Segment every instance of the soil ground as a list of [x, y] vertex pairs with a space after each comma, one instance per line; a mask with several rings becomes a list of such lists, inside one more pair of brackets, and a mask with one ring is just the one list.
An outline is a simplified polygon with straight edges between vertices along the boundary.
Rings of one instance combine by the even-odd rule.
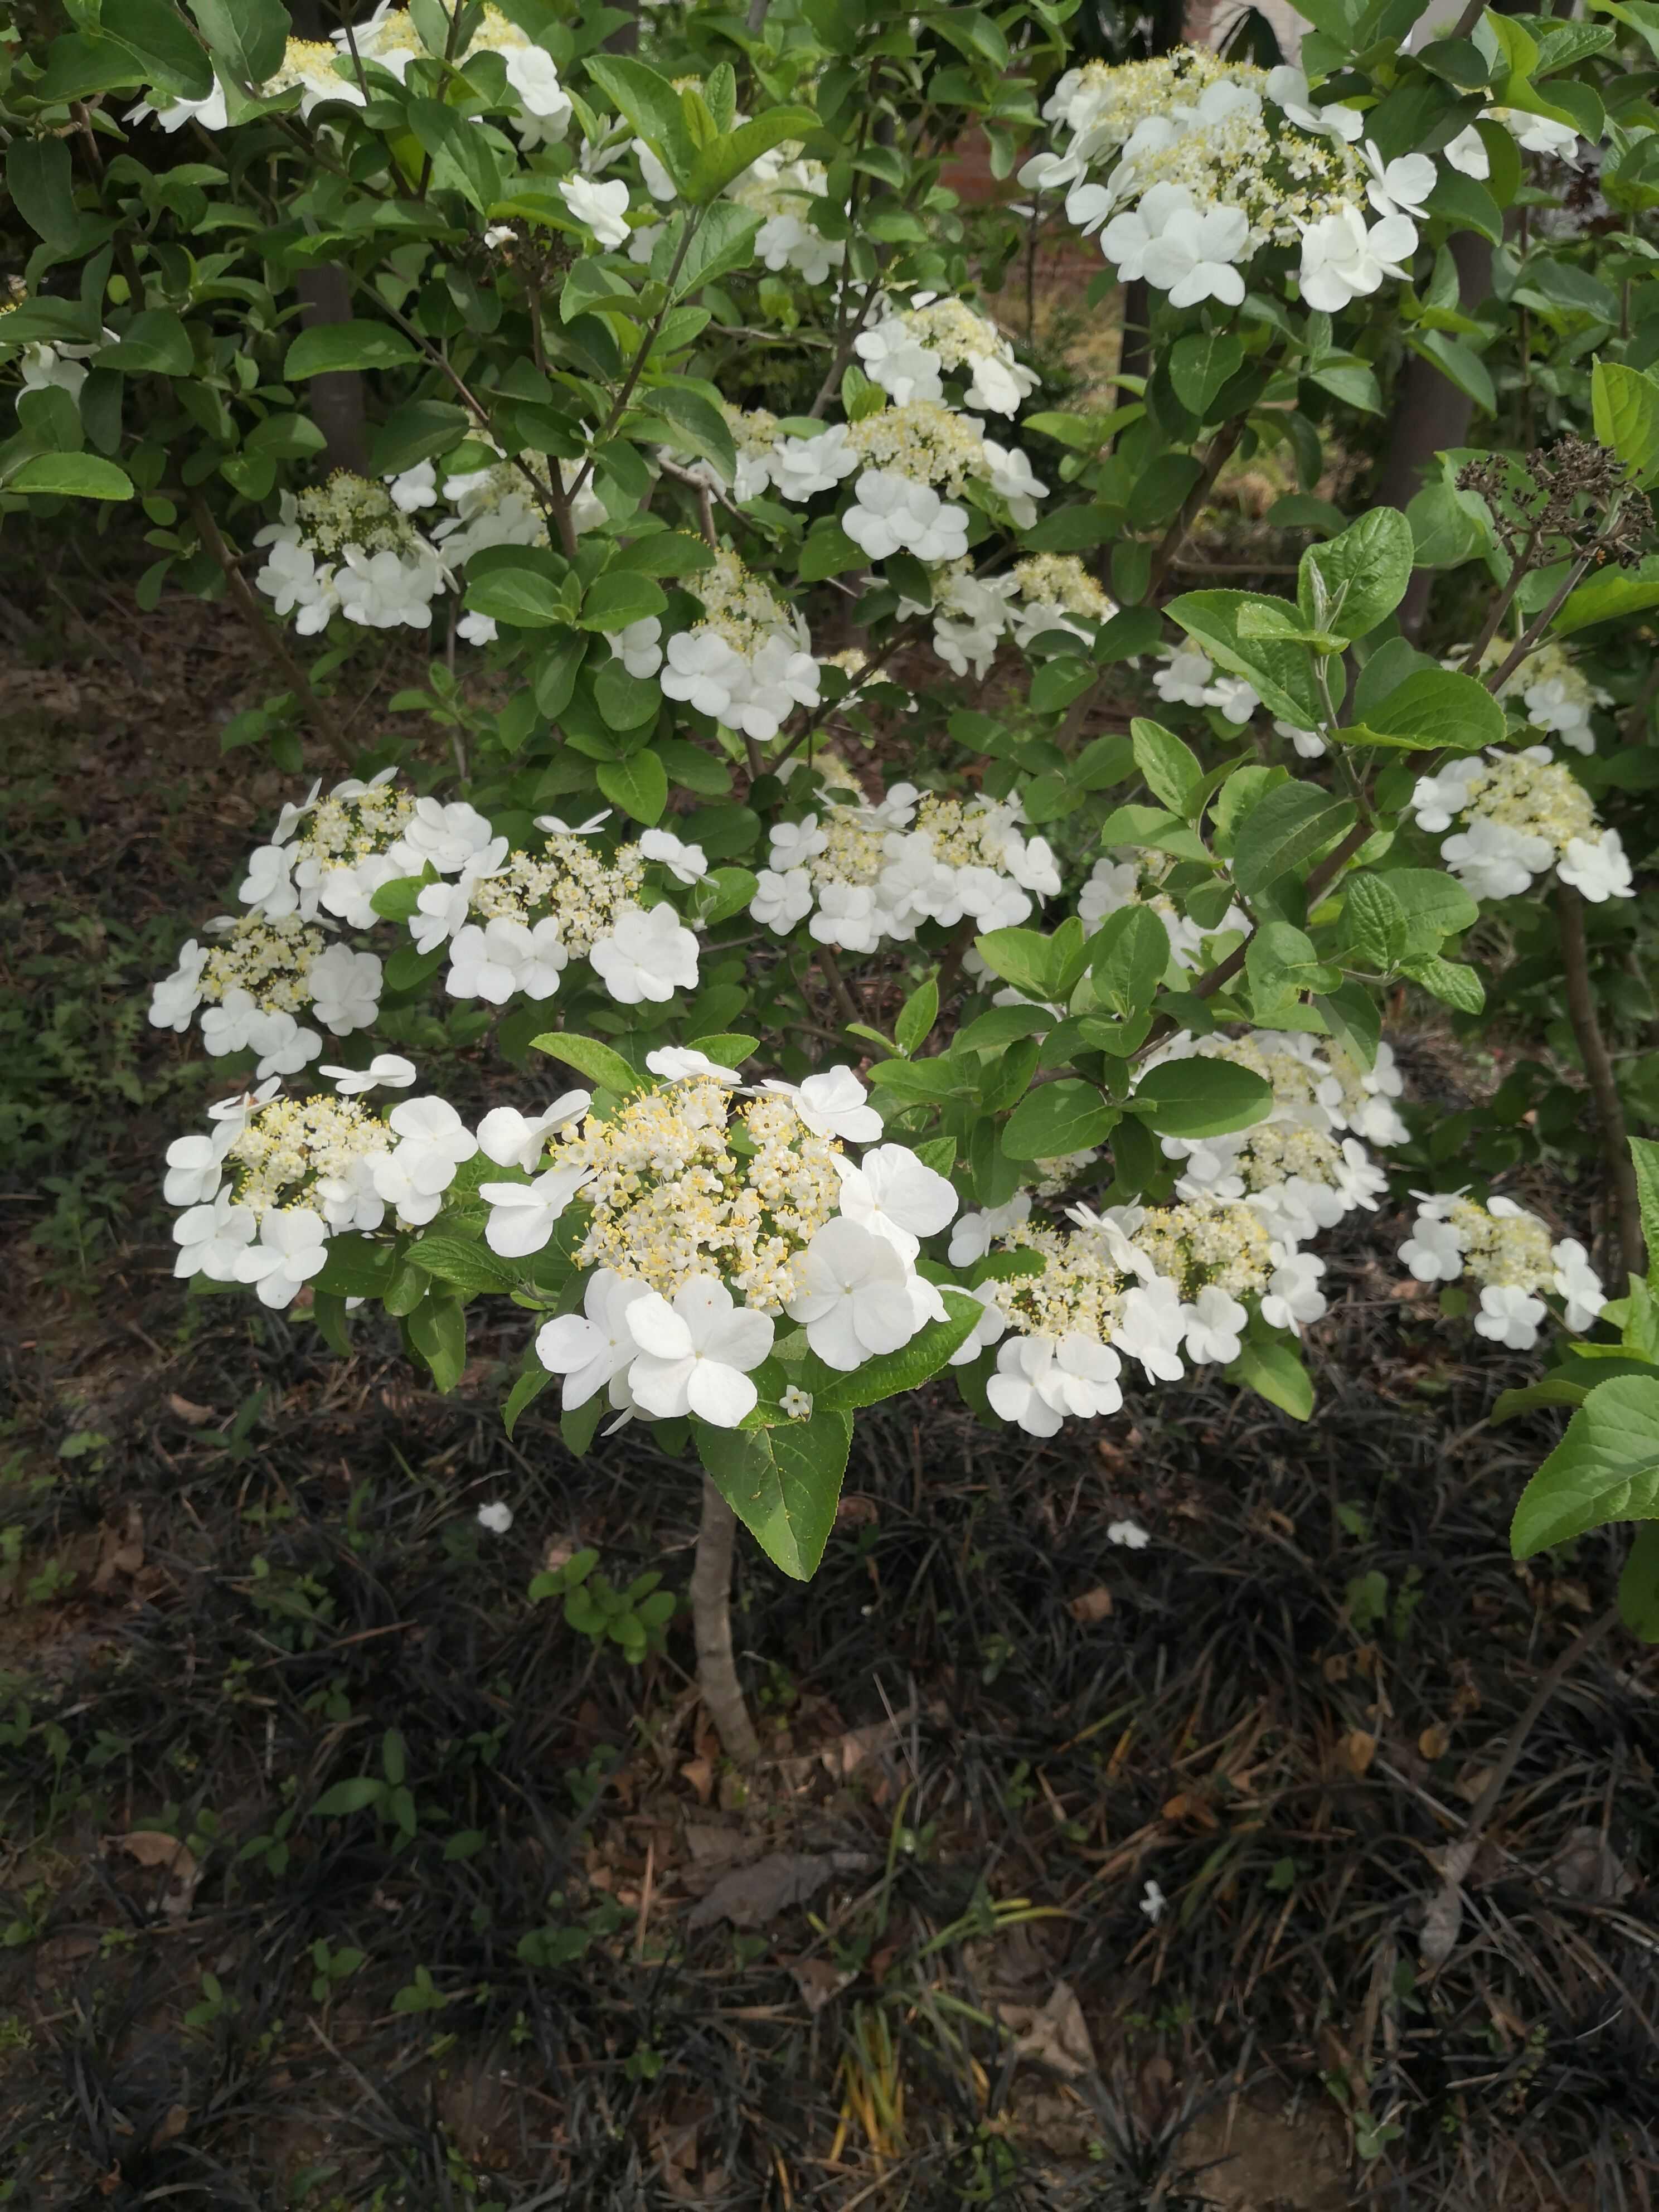
[[[342, 1363], [305, 1322], [230, 1297], [189, 1300], [172, 1278], [159, 1156], [198, 1117], [203, 1065], [143, 1018], [186, 917], [210, 914], [289, 781], [218, 738], [270, 680], [230, 614], [182, 601], [140, 615], [122, 581], [58, 571], [0, 606], [0, 738], [8, 764], [0, 1129], [9, 1163], [0, 1556], [0, 2201], [15, 2207], [478, 2208], [1229, 2206], [1251, 2212], [1649, 2206], [1659, 2165], [1654, 1880], [1659, 1660], [1617, 1635], [1570, 1674], [1527, 1744], [1468, 1885], [1457, 1943], [1436, 1971], [1418, 1948], [1437, 1869], [1541, 1674], [1610, 1598], [1617, 1539], [1517, 1569], [1504, 1534], [1516, 1487], [1554, 1435], [1547, 1416], [1493, 1427], [1491, 1404], [1528, 1366], [1448, 1325], [1392, 1261], [1399, 1221], [1370, 1223], [1332, 1253], [1333, 1314], [1312, 1335], [1320, 1409], [1308, 1428], [1216, 1383], [1165, 1389], [1049, 1443], [977, 1428], [946, 1395], [862, 1419], [837, 1531], [810, 1590], [744, 1556], [738, 1637], [769, 1758], [746, 1787], [722, 1765], [690, 1686], [684, 1620], [637, 1668], [526, 1595], [533, 1576], [590, 1546], [615, 1585], [653, 1569], [684, 1590], [696, 1496], [691, 1471], [629, 1437], [574, 1462], [541, 1401], [506, 1444], [496, 1413], [518, 1334], [479, 1337], [460, 1389], [437, 1399], [373, 1328]], [[1428, 1030], [1400, 1038], [1420, 1101], [1455, 1103], [1455, 1063]], [[476, 1506], [510, 1499], [511, 1534], [483, 1534]], [[398, 670], [349, 709], [368, 727]], [[1107, 1533], [1129, 1516], [1152, 1539], [1130, 1551]]]

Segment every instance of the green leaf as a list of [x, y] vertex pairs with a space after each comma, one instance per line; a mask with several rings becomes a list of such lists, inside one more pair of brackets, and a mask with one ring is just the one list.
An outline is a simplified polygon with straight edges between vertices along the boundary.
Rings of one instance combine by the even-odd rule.
[[1050, 1158], [1096, 1146], [1110, 1133], [1120, 1115], [1094, 1085], [1068, 1078], [1032, 1089], [1014, 1109], [1002, 1133], [1002, 1150], [1007, 1158], [1017, 1161]]
[[1231, 864], [1232, 878], [1242, 894], [1250, 897], [1334, 844], [1352, 827], [1358, 816], [1352, 802], [1335, 799], [1319, 787], [1294, 780], [1267, 790], [1245, 817], [1237, 832]]
[[750, 264], [753, 258], [753, 243], [763, 218], [731, 200], [719, 200], [703, 211], [700, 220], [686, 212], [667, 226], [653, 254], [651, 275], [665, 283], [669, 270], [674, 266], [681, 229], [687, 221], [696, 221], [696, 232], [680, 260], [673, 289], [676, 300], [684, 300], [703, 286]]
[[736, 473], [736, 454], [730, 428], [716, 408], [699, 393], [678, 387], [661, 385], [652, 387], [648, 395], [649, 405], [681, 434], [682, 441], [696, 453], [712, 461], [724, 480], [729, 484]]
[[1614, 1521], [1659, 1519], [1659, 1379], [1626, 1376], [1596, 1385], [1571, 1418], [1561, 1442], [1535, 1472], [1517, 1504], [1510, 1531], [1512, 1555], [1519, 1560]]
[[384, 369], [406, 366], [421, 359], [418, 349], [409, 337], [392, 325], [368, 320], [354, 320], [339, 323], [318, 324], [299, 332], [289, 345], [282, 372], [284, 381], [301, 381], [322, 374], [347, 370]]
[[368, 1237], [352, 1231], [332, 1236], [327, 1242], [324, 1268], [313, 1279], [315, 1288], [332, 1296], [378, 1298], [387, 1287], [397, 1261], [391, 1246], [374, 1243]]
[[1365, 966], [1384, 974], [1389, 973], [1407, 951], [1410, 933], [1406, 910], [1386, 878], [1361, 874], [1350, 878], [1345, 889], [1344, 917], [1350, 945]]
[[601, 574], [588, 586], [582, 604], [579, 626], [587, 629], [617, 634], [636, 622], [665, 611], [667, 599], [660, 586], [647, 575], [611, 569]]
[[465, 436], [471, 418], [457, 404], [433, 398], [413, 400], [397, 409], [374, 429], [368, 470], [374, 477], [398, 474], [427, 459], [448, 452]]
[[126, 47], [143, 68], [147, 82], [190, 99], [204, 99], [213, 88], [213, 74], [208, 58], [176, 12], [162, 0], [104, 0], [99, 23], [102, 34]]
[[1414, 556], [1413, 532], [1406, 516], [1395, 507], [1379, 507], [1361, 516], [1335, 539], [1308, 547], [1302, 556], [1298, 574], [1298, 605], [1311, 626], [1350, 640], [1365, 636], [1390, 614], [1403, 599], [1411, 578]]
[[1659, 1643], [1659, 1523], [1648, 1523], [1638, 1528], [1617, 1587], [1617, 1603], [1621, 1624], [1647, 1644]]
[[1649, 1255], [1650, 1285], [1659, 1288], [1654, 1279], [1659, 1276], [1659, 1142], [1638, 1138], [1628, 1139], [1638, 1190], [1643, 1232]]
[[571, 608], [553, 580], [543, 572], [527, 568], [502, 567], [488, 570], [467, 580], [464, 601], [465, 608], [516, 628], [546, 628], [568, 625]]
[[686, 125], [680, 96], [669, 81], [635, 58], [606, 54], [589, 54], [583, 64], [588, 76], [659, 157], [683, 192], [688, 190], [698, 155]]
[[803, 106], [781, 106], [766, 111], [729, 134], [726, 133], [696, 155], [685, 186], [685, 198], [694, 204], [705, 205], [715, 200], [726, 185], [771, 149], [787, 139], [804, 140], [819, 127], [816, 112]]
[[[249, 88], [260, 87], [281, 68], [292, 26], [289, 10], [276, 0], [189, 0], [190, 7], [210, 48], [234, 77]], [[107, 21], [110, 0], [106, 0], [105, 17]]]
[[51, 246], [65, 251], [73, 250], [80, 235], [80, 218], [73, 200], [73, 162], [67, 143], [55, 137], [35, 138], [14, 137], [6, 154], [5, 182], [20, 215]]
[[517, 1290], [520, 1281], [520, 1269], [491, 1251], [486, 1245], [460, 1237], [426, 1234], [411, 1248], [408, 1257], [428, 1274], [465, 1293]]
[[1118, 1015], [1127, 1018], [1150, 1006], [1170, 964], [1170, 939], [1160, 917], [1146, 905], [1130, 904], [1109, 915], [1090, 944], [1093, 987], [1098, 999]]
[[1485, 1006], [1484, 986], [1477, 969], [1464, 963], [1450, 962], [1436, 956], [1409, 958], [1401, 963], [1402, 971], [1443, 1002], [1465, 1013], [1478, 1014]]
[[1242, 607], [1261, 596], [1235, 591], [1204, 591], [1182, 594], [1171, 602], [1166, 611], [1212, 659], [1231, 672], [1245, 677], [1257, 691], [1268, 714], [1307, 729], [1317, 726], [1322, 720], [1323, 706], [1307, 648], [1285, 641], [1245, 639], [1239, 633], [1238, 618]]
[[134, 486], [124, 471], [111, 461], [84, 453], [35, 454], [26, 459], [3, 484], [6, 491], [112, 501], [130, 499], [135, 495]]
[[1554, 634], [1562, 637], [1599, 623], [1622, 619], [1659, 605], [1659, 561], [1650, 556], [1632, 569], [1610, 568], [1589, 577], [1571, 593], [1550, 625]]
[[1304, 994], [1329, 993], [1340, 986], [1341, 970], [1322, 963], [1310, 938], [1292, 925], [1276, 919], [1262, 922], [1246, 942], [1246, 970], [1258, 1019], [1280, 1019], [1279, 1006], [1285, 998], [1298, 998]]
[[1437, 869], [1390, 870], [1383, 879], [1406, 914], [1408, 929], [1407, 954], [1436, 951], [1443, 938], [1471, 927], [1479, 918], [1480, 908], [1468, 892], [1450, 874]]
[[502, 1419], [505, 1434], [511, 1441], [519, 1417], [555, 1379], [550, 1373], [538, 1365], [528, 1367], [516, 1380], [503, 1407]]
[[931, 1032], [936, 1022], [939, 1006], [939, 994], [936, 977], [929, 975], [906, 1000], [898, 1015], [895, 1026], [895, 1039], [902, 1051], [912, 1055]]
[[698, 1420], [691, 1425], [700, 1460], [709, 1477], [775, 1564], [796, 1580], [810, 1580], [821, 1559], [831, 1530], [850, 1449], [852, 1425], [850, 1414], [815, 1409], [811, 1419], [749, 1431], [717, 1429]]
[[624, 1097], [643, 1087], [643, 1080], [617, 1051], [599, 1041], [573, 1033], [560, 1031], [546, 1033], [531, 1040], [532, 1048], [555, 1056], [587, 1077], [591, 1083]]
[[405, 1328], [412, 1347], [429, 1370], [438, 1391], [445, 1395], [456, 1386], [465, 1366], [466, 1324], [464, 1309], [458, 1300], [429, 1293], [405, 1318]]
[[1203, 781], [1203, 769], [1195, 756], [1182, 739], [1157, 722], [1136, 717], [1130, 723], [1135, 764], [1153, 795], [1177, 816], [1187, 817], [1192, 812], [1194, 795]]
[[1618, 364], [1596, 362], [1592, 371], [1591, 391], [1594, 428], [1597, 441], [1613, 451], [1626, 465], [1636, 481], [1645, 485], [1659, 476], [1659, 381], [1642, 371]]
[[688, 917], [709, 928], [749, 905], [759, 887], [757, 874], [740, 866], [726, 866], [715, 870], [691, 890]]
[[1049, 940], [1036, 931], [1015, 927], [988, 933], [975, 939], [975, 950], [994, 971], [1028, 996], [1042, 1000], [1051, 996]]
[[1447, 167], [1442, 168], [1426, 203], [1431, 213], [1445, 217], [1457, 228], [1474, 230], [1495, 246], [1504, 244], [1504, 216], [1486, 184]]
[[1207, 419], [1211, 404], [1243, 365], [1245, 356], [1242, 341], [1231, 331], [1191, 333], [1177, 340], [1170, 355], [1170, 376], [1180, 404], [1202, 422]]
[[824, 516], [813, 524], [803, 544], [798, 564], [798, 574], [802, 582], [818, 581], [865, 565], [867, 558], [861, 548], [848, 537], [833, 518]]
[[478, 213], [484, 214], [502, 197], [504, 187], [503, 153], [507, 143], [477, 117], [465, 117], [440, 100], [416, 98], [407, 103], [409, 125], [432, 163], [431, 183], [435, 189], [457, 191]]
[[629, 572], [652, 577], [684, 575], [704, 571], [714, 564], [717, 554], [702, 538], [685, 532], [669, 529], [642, 537], [618, 549], [613, 556], [609, 573]]
[[1153, 1066], [1140, 1077], [1127, 1109], [1139, 1116], [1158, 1134], [1195, 1139], [1229, 1133], [1257, 1124], [1273, 1110], [1273, 1096], [1271, 1085], [1251, 1071], [1218, 1059], [1194, 1056]]
[[668, 775], [661, 759], [647, 749], [617, 761], [599, 761], [594, 773], [602, 793], [634, 819], [649, 827], [660, 821], [668, 799]]
[[1312, 1382], [1300, 1358], [1291, 1346], [1277, 1340], [1244, 1342], [1238, 1356], [1225, 1370], [1227, 1379], [1242, 1383], [1301, 1422], [1310, 1419], [1315, 1401]]
[[607, 728], [620, 732], [637, 728], [654, 720], [660, 710], [663, 694], [655, 680], [631, 676], [621, 659], [614, 658], [599, 667], [593, 684], [595, 702]]
[[983, 1318], [985, 1310], [979, 1301], [947, 1287], [940, 1291], [950, 1317], [945, 1322], [929, 1323], [897, 1352], [873, 1358], [849, 1374], [836, 1374], [831, 1381], [814, 1382], [815, 1416], [824, 1411], [848, 1413], [915, 1389], [944, 1368]]
[[118, 339], [101, 347], [94, 359], [94, 366], [140, 374], [157, 374], [179, 378], [192, 374], [196, 363], [190, 332], [177, 314], [167, 309], [148, 309], [137, 315]]
[[342, 1818], [380, 1804], [386, 1793], [386, 1784], [377, 1778], [358, 1775], [334, 1785], [314, 1802], [310, 1810], [315, 1816], [324, 1818]]

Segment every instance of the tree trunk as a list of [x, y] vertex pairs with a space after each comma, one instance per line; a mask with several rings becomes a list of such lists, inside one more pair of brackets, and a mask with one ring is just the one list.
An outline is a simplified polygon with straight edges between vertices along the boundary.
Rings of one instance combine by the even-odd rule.
[[[355, 370], [324, 372], [310, 380], [309, 408], [326, 441], [329, 467], [367, 476], [368, 462], [368, 439], [362, 374]], [[348, 322], [352, 317], [349, 282], [343, 268], [331, 264], [302, 270], [297, 279], [303, 327]]]
[[[1413, 352], [1406, 359], [1398, 384], [1376, 503], [1404, 510], [1429, 478], [1437, 453], [1466, 441], [1474, 404], [1427, 359]], [[1490, 288], [1492, 248], [1487, 241], [1471, 232], [1455, 232], [1449, 244], [1458, 270], [1460, 305], [1463, 313], [1473, 315]], [[1418, 568], [1396, 612], [1402, 633], [1413, 641], [1420, 635], [1427, 616], [1434, 572]]]
[[[1639, 1195], [1613, 1065], [1597, 1018], [1590, 973], [1583, 900], [1576, 888], [1559, 883], [1556, 900], [1568, 1012], [1591, 1092], [1612, 1215], [1608, 1243], [1617, 1255], [1622, 1279], [1646, 1273], [1646, 1263]], [[1613, 1288], [1615, 1297], [1626, 1295], [1628, 1279], [1620, 1279]]]
[[736, 1520], [732, 1509], [713, 1482], [705, 1475], [694, 1568], [690, 1588], [697, 1658], [699, 1690], [728, 1756], [740, 1767], [752, 1767], [760, 1759], [761, 1748], [736, 1672], [732, 1644], [730, 1603]]

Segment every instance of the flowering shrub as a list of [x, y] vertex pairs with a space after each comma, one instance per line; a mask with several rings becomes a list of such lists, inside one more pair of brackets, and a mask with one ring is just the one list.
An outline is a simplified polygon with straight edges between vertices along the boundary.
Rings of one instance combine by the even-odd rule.
[[[1046, 1436], [1208, 1364], [1305, 1418], [1313, 1389], [1297, 1351], [1325, 1308], [1315, 1246], [1352, 1210], [1459, 1171], [1410, 1117], [1380, 1011], [1412, 994], [1471, 1027], [1553, 878], [1553, 967], [1618, 1182], [1619, 1263], [1640, 1278], [1641, 1225], [1583, 927], [1638, 907], [1627, 827], [1652, 780], [1608, 758], [1609, 707], [1656, 689], [1620, 661], [1621, 627], [1659, 603], [1644, 488], [1659, 477], [1650, 250], [1579, 238], [1556, 203], [1562, 164], [1592, 161], [1606, 203], [1635, 223], [1656, 120], [1627, 61], [1645, 32], [1467, 15], [1453, 35], [1398, 45], [1408, 18], [1322, 10], [1299, 65], [1265, 70], [1188, 48], [1122, 65], [1074, 61], [1060, 9], [881, 11], [782, 0], [744, 29], [698, 1], [642, 20], [638, 53], [576, 0], [418, 0], [296, 40], [280, 0], [118, 0], [0, 67], [10, 195], [38, 244], [0, 321], [0, 509], [139, 501], [155, 557], [142, 593], [222, 591], [284, 672], [284, 688], [226, 733], [301, 769], [331, 746], [348, 774], [274, 822], [236, 883], [239, 911], [190, 919], [151, 1019], [198, 1030], [231, 1090], [167, 1155], [179, 1270], [308, 1315], [337, 1347], [373, 1301], [443, 1389], [465, 1366], [469, 1307], [485, 1297], [526, 1313], [507, 1421], [556, 1379], [566, 1436], [583, 1449], [605, 1416], [653, 1424], [792, 1573], [823, 1553], [859, 1407], [951, 1378], [981, 1419]], [[1593, 1325], [1603, 1291], [1580, 1239], [1489, 1188], [1523, 1143], [1495, 1117], [1456, 1190], [1433, 1188], [1401, 1253], [1419, 1280], [1479, 1284], [1477, 1333], [1514, 1346]], [[1097, 236], [1097, 293], [1144, 280], [1151, 339], [1109, 414], [1047, 405], [1041, 362], [1005, 310], [997, 238]], [[1449, 450], [1407, 511], [1346, 519], [1314, 487], [1407, 362], [1529, 433], [1499, 458]], [[1285, 526], [1310, 532], [1292, 593], [1178, 587], [1189, 529], [1233, 456], [1288, 469]], [[333, 688], [391, 631], [430, 637], [426, 684], [347, 736]], [[941, 153], [970, 129], [1034, 197], [975, 231]], [[1474, 641], [1445, 661], [1419, 650], [1409, 601], [1437, 573]], [[437, 1044], [475, 1055], [459, 1106], [422, 1064]], [[1493, 254], [1493, 299], [1477, 318], [1454, 248]]]

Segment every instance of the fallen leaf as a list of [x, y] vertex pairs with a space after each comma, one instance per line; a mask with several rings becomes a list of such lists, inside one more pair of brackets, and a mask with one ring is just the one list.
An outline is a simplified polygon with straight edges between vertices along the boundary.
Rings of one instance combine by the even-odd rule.
[[856, 1978], [853, 1970], [837, 1968], [829, 1960], [811, 1957], [787, 1962], [810, 2014], [816, 2015]]
[[682, 1763], [678, 1769], [680, 1775], [689, 1782], [693, 1789], [699, 1804], [705, 1806], [710, 1803], [714, 1791], [715, 1777], [714, 1765], [708, 1758], [700, 1756]]
[[1097, 1586], [1072, 1599], [1067, 1608], [1075, 1620], [1083, 1625], [1091, 1625], [1109, 1617], [1113, 1613], [1113, 1601], [1109, 1589], [1103, 1586]]
[[189, 2108], [183, 2104], [176, 2103], [170, 2106], [155, 2129], [150, 2140], [150, 2148], [154, 2150], [181, 2136], [188, 2126], [190, 2117]]
[[1454, 1792], [1468, 1803], [1474, 1804], [1481, 1797], [1493, 1770], [1487, 1766], [1470, 1768], [1453, 1784]]
[[1047, 2002], [1039, 2009], [1005, 2003], [998, 2007], [999, 2017], [1016, 2032], [1015, 2051], [1018, 2056], [1048, 2065], [1067, 2079], [1098, 2070], [1095, 2053], [1079, 2002], [1068, 1983], [1058, 1982]]
[[847, 1778], [867, 1760], [891, 1750], [915, 1717], [915, 1707], [908, 1707], [888, 1719], [844, 1732], [836, 1742], [824, 1747], [818, 1755], [823, 1768], [835, 1778]]
[[199, 1878], [199, 1869], [187, 1846], [179, 1839], [162, 1831], [134, 1831], [110, 1839], [111, 1848], [124, 1851], [145, 1868], [166, 1867], [177, 1882], [193, 1887]]
[[1418, 1748], [1422, 1758], [1435, 1762], [1445, 1755], [1449, 1747], [1449, 1731], [1443, 1724], [1437, 1723], [1425, 1729], [1418, 1738]]
[[1377, 1748], [1376, 1735], [1364, 1730], [1356, 1729], [1349, 1732], [1341, 1741], [1338, 1747], [1338, 1759], [1346, 1771], [1357, 1778], [1365, 1774], [1373, 1760]]
[[838, 1500], [836, 1510], [836, 1526], [837, 1529], [875, 1524], [878, 1519], [878, 1509], [875, 1501], [867, 1496], [854, 1492], [844, 1492]]
[[216, 1425], [221, 1420], [216, 1410], [198, 1405], [177, 1394], [169, 1394], [167, 1403], [175, 1415], [187, 1425], [198, 1428]]
[[780, 1852], [771, 1854], [724, 1877], [690, 1912], [687, 1924], [695, 1930], [725, 1919], [741, 1929], [763, 1926], [792, 1906], [806, 1901], [836, 1875], [867, 1871], [878, 1863], [869, 1854], [836, 1850], [818, 1854]]
[[1597, 1826], [1583, 1825], [1571, 1830], [1546, 1869], [1563, 1894], [1570, 1897], [1616, 1901], [1629, 1893], [1634, 1886], [1634, 1877]]
[[118, 1576], [133, 1576], [144, 1564], [144, 1525], [141, 1509], [134, 1504], [127, 1508], [118, 1529], [106, 1523], [100, 1534], [99, 1560], [91, 1580], [91, 1589], [100, 1594], [106, 1594], [114, 1588]]

